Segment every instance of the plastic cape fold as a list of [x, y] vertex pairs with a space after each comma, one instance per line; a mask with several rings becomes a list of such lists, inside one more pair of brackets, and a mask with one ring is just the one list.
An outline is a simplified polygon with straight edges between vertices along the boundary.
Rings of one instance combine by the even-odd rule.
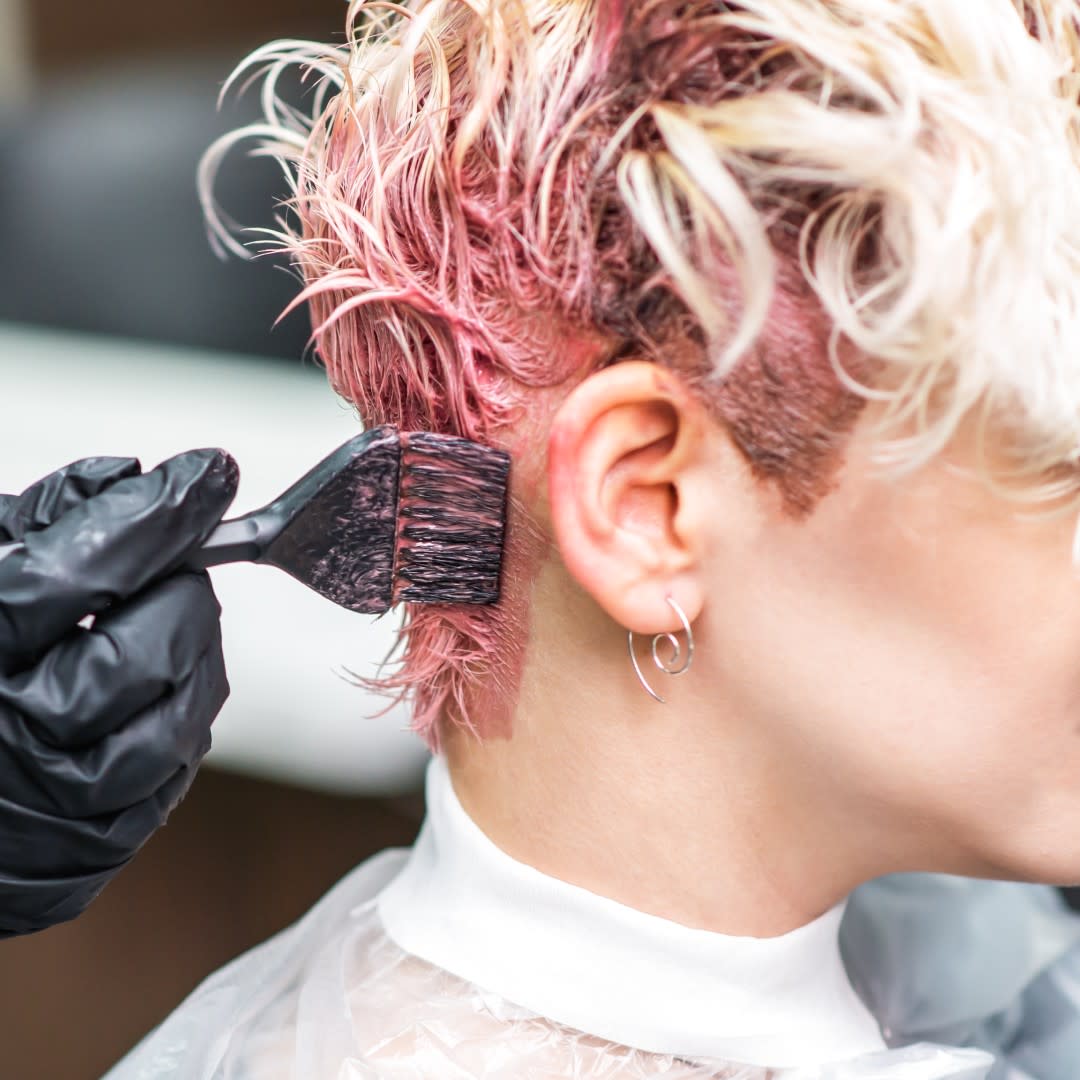
[[1080, 918], [1068, 908], [1058, 891], [1044, 886], [928, 874], [896, 874], [868, 882], [851, 894], [839, 940], [849, 978], [878, 1021], [889, 1046], [926, 1041], [987, 1049], [996, 1057], [990, 1080], [1072, 1080], [1080, 1075]]
[[160, 1026], [108, 1074], [107, 1080], [400, 1080], [407, 1078], [516, 1080], [664, 1078], [678, 1080], [1076, 1080], [1080, 1063], [1080, 922], [1050, 888], [925, 875], [899, 875], [866, 884], [852, 895], [841, 931], [842, 950], [854, 984], [878, 1019], [890, 1048], [826, 1066], [778, 1070], [732, 1063], [692, 1062], [635, 1050], [560, 1026], [403, 952], [384, 932], [374, 899], [403, 866], [408, 852], [392, 849], [355, 868], [297, 923], [212, 975]]

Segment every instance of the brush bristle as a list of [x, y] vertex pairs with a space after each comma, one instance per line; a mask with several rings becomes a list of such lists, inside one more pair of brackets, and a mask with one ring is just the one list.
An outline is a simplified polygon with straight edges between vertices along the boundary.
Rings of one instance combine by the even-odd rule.
[[499, 599], [510, 455], [460, 438], [419, 432], [403, 433], [399, 488], [395, 602], [454, 604], [491, 604]]

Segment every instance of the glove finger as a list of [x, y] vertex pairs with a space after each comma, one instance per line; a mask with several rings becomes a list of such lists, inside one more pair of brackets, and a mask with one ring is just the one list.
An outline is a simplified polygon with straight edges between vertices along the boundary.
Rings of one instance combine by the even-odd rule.
[[75, 821], [37, 816], [30, 834], [34, 843], [23, 845], [22, 851], [31, 853], [29, 861], [3, 849], [2, 838], [12, 835], [4, 820], [5, 803], [0, 799], [0, 865], [0, 935], [33, 932], [76, 917], [124, 867], [167, 818], [189, 790], [197, 770], [183, 767], [149, 798], [104, 822]]
[[61, 877], [26, 880], [0, 872], [0, 940], [13, 936], [34, 933], [71, 920], [80, 915], [122, 867], [71, 877]]
[[28, 735], [55, 747], [71, 749], [87, 747], [176, 689], [190, 674], [211, 646], [221, 649], [220, 607], [206, 573], [179, 573], [97, 619], [92, 630], [75, 629], [32, 668], [0, 680], [0, 707], [5, 704], [29, 719]]
[[[20, 878], [31, 880], [77, 876], [121, 863], [129, 856], [128, 848], [133, 839], [125, 827], [116, 828], [119, 815], [103, 815], [97, 818], [76, 819], [31, 808], [8, 798], [6, 792], [0, 798], [0, 866], [8, 875], [17, 872]], [[147, 836], [154, 827], [146, 824]]]
[[93, 457], [79, 460], [39, 480], [17, 497], [5, 496], [10, 502], [6, 508], [0, 503], [0, 536], [6, 541], [21, 540], [26, 532], [43, 529], [57, 520], [79, 503], [99, 495], [117, 481], [141, 474], [141, 466], [137, 458]]
[[87, 614], [100, 612], [114, 601], [132, 596], [149, 584], [179, 567], [185, 556], [209, 535], [234, 497], [238, 473], [233, 459], [220, 450], [199, 450], [174, 457], [147, 474], [120, 479], [99, 495], [76, 505], [47, 529], [25, 533], [21, 543], [0, 551], [0, 674], [21, 670], [37, 661], [47, 648], [59, 641]]
[[210, 726], [226, 699], [229, 691], [219, 642], [214, 642], [175, 690], [149, 706], [122, 727], [82, 750], [59, 748], [40, 742], [17, 750], [22, 783], [15, 777], [13, 791], [5, 787], [5, 797], [20, 799], [28, 809], [71, 819], [92, 819], [117, 812], [147, 799], [181, 767], [197, 764], [210, 748]]

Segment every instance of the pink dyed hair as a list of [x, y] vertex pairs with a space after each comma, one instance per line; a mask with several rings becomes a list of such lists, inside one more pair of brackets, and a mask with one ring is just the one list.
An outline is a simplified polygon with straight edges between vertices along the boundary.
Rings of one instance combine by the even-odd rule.
[[[238, 139], [253, 137], [287, 165], [294, 196], [272, 242], [290, 253], [307, 284], [297, 301], [310, 303], [317, 346], [333, 386], [369, 422], [503, 442], [540, 388], [559, 387], [594, 364], [633, 354], [678, 369], [724, 422], [759, 478], [775, 486], [788, 513], [804, 517], [832, 487], [848, 434], [867, 398], [891, 393], [896, 423], [918, 413], [924, 439], [900, 443], [915, 463], [934, 452], [979, 392], [992, 397], [1005, 378], [955, 379], [959, 357], [990, 349], [940, 328], [973, 324], [963, 296], [943, 310], [926, 284], [944, 272], [996, 282], [985, 270], [971, 274], [969, 245], [945, 250], [933, 223], [965, 179], [948, 150], [975, 146], [978, 115], [991, 100], [970, 80], [971, 125], [957, 122], [957, 88], [947, 100], [937, 83], [984, 54], [954, 47], [981, 29], [960, 0], [880, 0], [872, 14], [853, 0], [744, 0], [736, 5], [708, 0], [418, 0], [404, 5], [356, 0], [349, 5], [345, 47], [281, 41], [256, 52], [240, 70], [263, 70], [266, 122], [220, 142], [207, 157], [202, 181], [207, 210], [219, 241], [242, 253], [207, 194], [220, 156]], [[441, 720], [470, 724], [483, 697], [513, 697], [517, 666], [505, 659], [526, 637], [525, 590], [514, 589], [493, 609], [408, 608], [400, 669], [370, 684], [413, 697], [415, 727], [435, 746]], [[1035, 30], [1053, 53], [1077, 52], [1074, 27], [1057, 17], [1057, 0], [995, 0], [995, 18], [1019, 40]], [[274, 88], [283, 69], [297, 62], [321, 76], [312, 120], [281, 103]], [[552, 327], [604, 343], [596, 350], [554, 347]], [[934, 426], [930, 391], [961, 386]], [[511, 518], [511, 534], [529, 536], [529, 518], [520, 506]], [[986, 30], [986, 55], [1000, 67], [995, 38]], [[1039, 462], [1062, 458], [1060, 439]], [[979, 153], [998, 154], [988, 136]], [[1002, 281], [1011, 273], [1003, 246]]]

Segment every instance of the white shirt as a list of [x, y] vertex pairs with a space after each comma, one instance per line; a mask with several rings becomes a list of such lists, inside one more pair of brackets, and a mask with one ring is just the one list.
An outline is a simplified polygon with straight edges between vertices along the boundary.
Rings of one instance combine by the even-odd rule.
[[558, 1023], [635, 1048], [700, 1061], [724, 1061], [776, 1067], [816, 1065], [886, 1048], [877, 1024], [850, 985], [840, 954], [838, 932], [846, 901], [810, 923], [775, 938], [741, 937], [694, 929], [641, 912], [545, 874], [505, 854], [471, 820], [456, 797], [445, 761], [436, 757], [427, 773], [427, 820], [403, 870], [378, 898], [378, 913], [389, 937], [403, 950]]

